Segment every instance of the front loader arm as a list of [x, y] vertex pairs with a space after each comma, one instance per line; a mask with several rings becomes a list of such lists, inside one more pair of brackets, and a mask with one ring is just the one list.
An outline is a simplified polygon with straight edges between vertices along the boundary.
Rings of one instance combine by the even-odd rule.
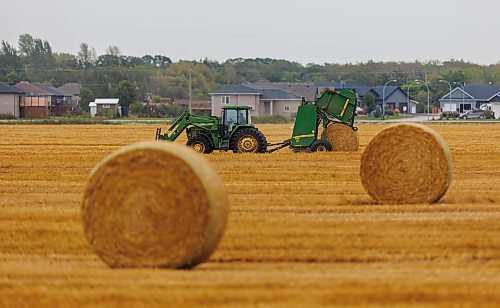
[[190, 122], [190, 114], [186, 111], [174, 121], [167, 131], [163, 134], [161, 134], [161, 128], [158, 128], [156, 134], [156, 139], [171, 141], [175, 141], [182, 132], [189, 126]]
[[191, 115], [187, 110], [176, 119], [165, 133], [161, 135], [161, 128], [157, 128], [156, 137], [157, 140], [175, 141], [188, 127], [192, 126], [201, 128], [206, 129], [205, 127], [199, 126], [204, 124], [217, 122], [217, 118], [212, 117]]

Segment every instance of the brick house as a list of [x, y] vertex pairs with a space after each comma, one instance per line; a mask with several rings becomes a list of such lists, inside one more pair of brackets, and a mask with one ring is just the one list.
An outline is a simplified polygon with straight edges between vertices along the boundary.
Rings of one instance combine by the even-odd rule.
[[20, 104], [20, 113], [21, 117], [32, 118], [47, 118], [51, 114], [55, 116], [61, 116], [67, 113], [68, 101], [69, 103], [72, 97], [67, 94], [62, 92], [53, 87], [45, 85], [41, 83], [32, 83], [22, 81], [15, 86], [24, 92], [24, 94]]

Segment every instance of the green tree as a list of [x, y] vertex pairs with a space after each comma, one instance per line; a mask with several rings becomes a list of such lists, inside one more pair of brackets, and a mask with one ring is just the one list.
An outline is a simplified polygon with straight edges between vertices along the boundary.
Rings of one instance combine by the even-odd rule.
[[368, 114], [369, 113], [375, 110], [376, 106], [376, 101], [374, 95], [373, 95], [370, 93], [366, 93], [363, 98], [363, 106], [366, 110]]
[[29, 34], [21, 34], [19, 38], [18, 42], [20, 54], [25, 57], [29, 57], [32, 55], [34, 48], [34, 41], [33, 37]]
[[95, 96], [93, 92], [93, 91], [88, 88], [86, 88], [82, 87], [80, 91], [80, 96], [79, 105], [85, 112], [89, 112], [89, 103], [95, 101]]
[[127, 116], [128, 112], [128, 108], [132, 102], [136, 100], [137, 99], [136, 95], [136, 91], [135, 87], [130, 81], [126, 80], [122, 80], [118, 82], [118, 84], [114, 87], [113, 92], [113, 97], [118, 98], [119, 98], [119, 103], [124, 109], [124, 113], [123, 111], [124, 116]]
[[161, 97], [157, 95], [156, 95], [152, 97], [152, 102], [156, 104], [157, 104], [161, 102]]
[[146, 110], [144, 105], [142, 102], [135, 100], [137, 101], [132, 102], [129, 109], [130, 114], [136, 115], [139, 116], [143, 116], [146, 114]]
[[80, 50], [78, 53], [77, 59], [78, 63], [81, 68], [86, 69], [90, 68], [95, 65], [96, 59], [96, 53], [94, 48], [90, 48], [88, 44], [86, 43], [81, 43], [80, 46]]
[[16, 49], [11, 45], [7, 42], [2, 40], [0, 48], [0, 79], [7, 82], [11, 84], [19, 82], [23, 79], [24, 75], [21, 71], [22, 67], [21, 59]]

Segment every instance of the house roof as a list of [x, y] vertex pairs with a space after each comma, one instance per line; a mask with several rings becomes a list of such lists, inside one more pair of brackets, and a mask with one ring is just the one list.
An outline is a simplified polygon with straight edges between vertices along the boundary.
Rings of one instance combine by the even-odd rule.
[[299, 100], [302, 98], [301, 97], [292, 93], [290, 93], [281, 89], [263, 89], [261, 99], [264, 100], [287, 100], [291, 99], [295, 100]]
[[[464, 89], [466, 94], [472, 98], [478, 100], [487, 101], [496, 96], [500, 94], [500, 86], [492, 85], [482, 85], [475, 84], [471, 85], [465, 85]], [[443, 100], [448, 99], [451, 93], [458, 90], [463, 92], [461, 87], [457, 87], [450, 92], [449, 92], [440, 99]]]
[[57, 88], [59, 91], [64, 93], [69, 96], [79, 96], [80, 94], [81, 89], [81, 85], [77, 83], [67, 83]]
[[96, 105], [99, 104], [117, 104], [119, 103], [119, 99], [117, 98], [96, 98], [94, 102]]
[[17, 84], [16, 83], [16, 87], [22, 90], [27, 94], [32, 95], [56, 96], [68, 96], [68, 95], [51, 86], [48, 86], [41, 83], [36, 83], [38, 82], [32, 83], [23, 81]]
[[[385, 99], [386, 99], [396, 91], [399, 89], [402, 92], [406, 95], [408, 95], [398, 86], [386, 86], [385, 89]], [[383, 86], [380, 86], [372, 88], [377, 94], [377, 95], [380, 99], [384, 99], [383, 96], [384, 92], [384, 88]]]
[[210, 94], [242, 94], [261, 95], [260, 99], [265, 100], [281, 100], [296, 99], [298, 100], [302, 98], [297, 95], [276, 87], [272, 88], [267, 86], [260, 86], [255, 84], [249, 83], [243, 83], [245, 84], [235, 85], [229, 86], [218, 90]]
[[34, 82], [36, 83], [32, 83], [35, 85], [41, 89], [42, 89], [48, 93], [52, 93], [52, 95], [57, 96], [71, 96], [59, 90], [54, 87], [46, 85], [42, 83]]
[[28, 95], [52, 95], [50, 94], [33, 84], [28, 82], [23, 81], [16, 84], [16, 87], [22, 90]]
[[241, 84], [237, 85], [231, 85], [217, 90], [209, 94], [261, 94], [261, 92], [256, 89], [247, 86], [247, 84]]
[[357, 94], [360, 96], [364, 96], [365, 95], [369, 92], [372, 92], [376, 97], [380, 96], [378, 94], [372, 87], [363, 86], [356, 89], [355, 89]]
[[480, 100], [487, 100], [493, 97], [499, 93], [500, 93], [500, 86], [492, 85], [465, 85], [464, 90], [473, 97]]
[[12, 86], [2, 82], [0, 82], [0, 93], [18, 93], [20, 94], [25, 93], [22, 90], [14, 86]]
[[285, 82], [275, 83], [265, 80], [259, 80], [253, 84], [263, 88], [280, 89], [293, 94], [301, 98], [304, 97], [309, 101], [314, 101], [316, 97], [317, 90], [317, 86], [312, 83], [287, 83]]

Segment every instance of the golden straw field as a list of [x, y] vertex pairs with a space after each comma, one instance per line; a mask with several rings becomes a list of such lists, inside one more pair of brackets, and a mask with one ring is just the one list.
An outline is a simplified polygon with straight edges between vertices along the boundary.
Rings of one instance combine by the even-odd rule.
[[[223, 239], [210, 261], [190, 270], [130, 269], [109, 269], [94, 253], [84, 237], [80, 215], [80, 205], [86, 181], [93, 166], [116, 149], [134, 142], [154, 139], [155, 126], [147, 125], [32, 125], [0, 125], [0, 307], [17, 307], [102, 305], [111, 306], [189, 306], [196, 305], [231, 306], [392, 305], [438, 305], [453, 306], [500, 305], [500, 124], [432, 125], [449, 143], [453, 161], [453, 181], [448, 192], [438, 204], [396, 205], [372, 204], [359, 179], [359, 164], [362, 150], [376, 133], [386, 126], [377, 124], [360, 124], [359, 129], [361, 151], [352, 153], [333, 153], [295, 154], [286, 149], [272, 154], [248, 155], [217, 153], [206, 155], [226, 183], [230, 204], [229, 220]], [[257, 125], [272, 143], [289, 138], [292, 124], [280, 125]], [[397, 167], [398, 162], [388, 160], [387, 164]]]

